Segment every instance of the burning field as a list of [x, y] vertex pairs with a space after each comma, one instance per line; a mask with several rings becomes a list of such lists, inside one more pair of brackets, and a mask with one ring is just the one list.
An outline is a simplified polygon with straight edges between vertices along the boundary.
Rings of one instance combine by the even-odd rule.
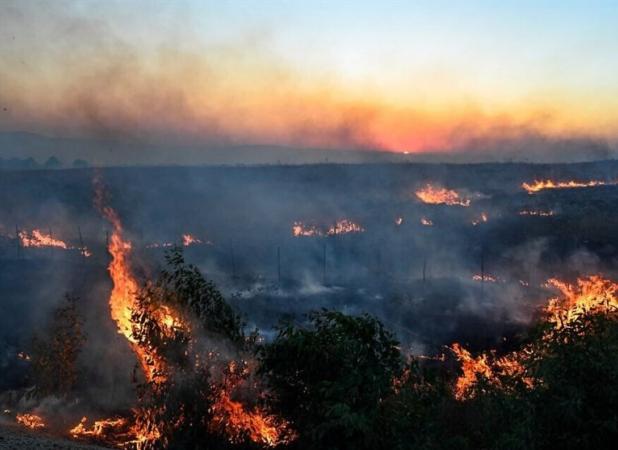
[[[158, 185], [157, 176], [101, 170], [66, 175], [62, 182], [88, 193], [88, 205], [75, 205], [67, 187], [54, 194], [56, 209], [36, 206], [35, 198], [22, 198], [33, 210], [15, 217], [0, 209], [0, 257], [3, 261], [0, 350], [0, 438], [24, 431], [23, 438], [127, 449], [247, 449], [502, 448], [551, 449], [556, 442], [575, 448], [603, 448], [591, 425], [611, 435], [616, 419], [618, 328], [618, 222], [606, 212], [618, 206], [618, 193], [611, 182], [591, 182], [581, 186], [554, 180], [527, 185], [529, 179], [548, 179], [544, 174], [524, 172], [506, 186], [500, 166], [480, 181], [474, 168], [451, 168], [451, 175], [413, 167], [342, 167], [341, 172], [318, 178], [324, 168], [311, 166], [292, 177], [286, 168], [204, 168], [192, 178], [170, 171]], [[252, 203], [244, 199], [261, 170], [268, 170], [273, 183], [256, 185]], [[604, 179], [586, 166], [578, 179]], [[127, 179], [142, 180], [126, 191]]]

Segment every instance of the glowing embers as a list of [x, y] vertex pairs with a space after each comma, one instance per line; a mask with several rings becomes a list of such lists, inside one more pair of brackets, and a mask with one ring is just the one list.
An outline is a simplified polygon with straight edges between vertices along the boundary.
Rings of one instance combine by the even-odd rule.
[[46, 424], [42, 417], [38, 415], [34, 414], [24, 413], [26, 414], [17, 414], [16, 419], [17, 423], [31, 429], [38, 430], [46, 428]]
[[173, 242], [153, 242], [145, 246], [150, 249], [157, 248], [170, 248], [176, 245], [185, 247], [189, 247], [199, 245], [212, 245], [212, 242], [203, 240], [193, 235], [188, 233], [183, 233], [180, 240], [175, 243]]
[[416, 197], [426, 204], [442, 204], [450, 206], [457, 206], [470, 207], [470, 199], [464, 198], [456, 191], [440, 187], [435, 187], [428, 183], [425, 187], [415, 192]]
[[496, 277], [488, 274], [475, 274], [471, 277], [473, 281], [482, 282], [488, 282], [495, 283], [499, 281], [500, 280]]
[[313, 225], [307, 225], [299, 221], [293, 223], [292, 230], [292, 235], [295, 237], [310, 237], [323, 236], [322, 232], [317, 226]]
[[542, 210], [522, 210], [517, 213], [521, 216], [531, 216], [546, 217], [553, 216], [556, 214], [551, 210], [546, 211]]
[[428, 218], [424, 217], [423, 216], [420, 220], [421, 225], [429, 227], [433, 226], [434, 224], [432, 220]]
[[292, 235], [295, 237], [309, 237], [332, 236], [342, 235], [347, 234], [362, 233], [366, 230], [362, 226], [348, 219], [341, 219], [336, 222], [327, 228], [322, 228], [316, 225], [310, 224], [305, 224], [299, 221], [294, 222], [292, 226]]
[[618, 184], [618, 181], [611, 181], [593, 180], [581, 182], [572, 180], [568, 181], [555, 181], [547, 179], [549, 180], [536, 180], [531, 183], [522, 182], [522, 188], [531, 194], [544, 190], [555, 189], [563, 189], [586, 188], [609, 185], [614, 185]]
[[199, 239], [192, 235], [187, 233], [182, 235], [182, 244], [184, 247], [188, 247], [194, 245], [198, 245], [204, 243]]
[[571, 284], [555, 279], [549, 279], [547, 285], [558, 290], [559, 295], [549, 299], [548, 305], [544, 309], [548, 316], [547, 320], [557, 328], [566, 327], [581, 316], [588, 313], [603, 313], [616, 312], [618, 308], [618, 284], [613, 282], [598, 275], [593, 275], [588, 277], [578, 278], [576, 284]]
[[480, 224], [488, 222], [488, 215], [484, 212], [482, 212], [479, 217], [476, 218], [471, 222], [473, 226], [476, 226]]

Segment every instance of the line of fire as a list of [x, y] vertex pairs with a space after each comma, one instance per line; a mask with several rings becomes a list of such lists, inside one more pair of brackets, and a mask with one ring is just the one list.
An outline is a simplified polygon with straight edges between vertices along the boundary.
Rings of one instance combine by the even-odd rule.
[[[553, 438], [567, 448], [603, 448], [592, 426], [615, 434], [618, 333], [618, 218], [618, 182], [607, 173], [618, 173], [618, 163], [594, 165], [532, 166], [468, 166], [326, 165], [250, 167], [80, 169], [51, 171], [30, 190], [16, 188], [20, 171], [1, 183], [0, 208], [0, 425], [52, 439], [119, 449], [332, 449], [551, 448]], [[575, 432], [591, 440], [574, 447], [562, 440]], [[509, 442], [529, 442], [512, 448]]]

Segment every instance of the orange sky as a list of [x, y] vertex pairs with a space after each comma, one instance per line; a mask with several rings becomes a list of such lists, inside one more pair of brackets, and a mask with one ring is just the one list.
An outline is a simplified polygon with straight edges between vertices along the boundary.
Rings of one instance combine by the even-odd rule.
[[[134, 15], [139, 3], [102, 3], [96, 14], [69, 0], [53, 6], [8, 1], [1, 15], [0, 83], [1, 131], [22, 130], [62, 136], [104, 136], [150, 140], [170, 140], [246, 144], [275, 144], [307, 147], [370, 148], [398, 151], [448, 150], [464, 146], [470, 139], [512, 137], [524, 132], [556, 137], [586, 136], [614, 141], [618, 133], [618, 81], [609, 81], [617, 66], [605, 58], [617, 45], [601, 26], [596, 37], [573, 29], [564, 43], [545, 26], [534, 34], [518, 36], [508, 23], [500, 24], [502, 11], [488, 12], [487, 31], [474, 33], [474, 22], [450, 32], [442, 11], [400, 11], [411, 15], [428, 14], [441, 26], [419, 30], [397, 27], [397, 17], [379, 9], [391, 23], [370, 22], [370, 11], [358, 11], [369, 16], [359, 25], [337, 17], [347, 11], [330, 10], [322, 31], [314, 28], [325, 17], [312, 18], [278, 2], [268, 3], [272, 11], [242, 15], [228, 3], [219, 12], [215, 3], [188, 2], [174, 9], [160, 5], [162, 11]], [[598, 49], [589, 56], [583, 51], [594, 43]]]

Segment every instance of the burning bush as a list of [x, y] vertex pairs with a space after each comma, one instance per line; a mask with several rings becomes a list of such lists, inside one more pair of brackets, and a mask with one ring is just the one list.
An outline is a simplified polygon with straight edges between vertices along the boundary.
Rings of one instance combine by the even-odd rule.
[[[285, 441], [288, 434], [286, 422], [270, 414], [258, 404], [260, 395], [259, 380], [252, 379], [247, 359], [254, 338], [245, 336], [242, 323], [213, 284], [205, 279], [195, 267], [185, 264], [181, 250], [177, 248], [167, 254], [168, 269], [163, 270], [155, 283], [148, 284], [137, 297], [131, 318], [133, 339], [145, 356], [145, 364], [151, 368], [146, 374], [151, 374], [139, 388], [140, 403], [136, 416], [136, 441], [143, 449], [174, 448], [227, 448], [235, 444], [262, 446], [273, 446]], [[243, 403], [233, 398], [244, 389]]]

